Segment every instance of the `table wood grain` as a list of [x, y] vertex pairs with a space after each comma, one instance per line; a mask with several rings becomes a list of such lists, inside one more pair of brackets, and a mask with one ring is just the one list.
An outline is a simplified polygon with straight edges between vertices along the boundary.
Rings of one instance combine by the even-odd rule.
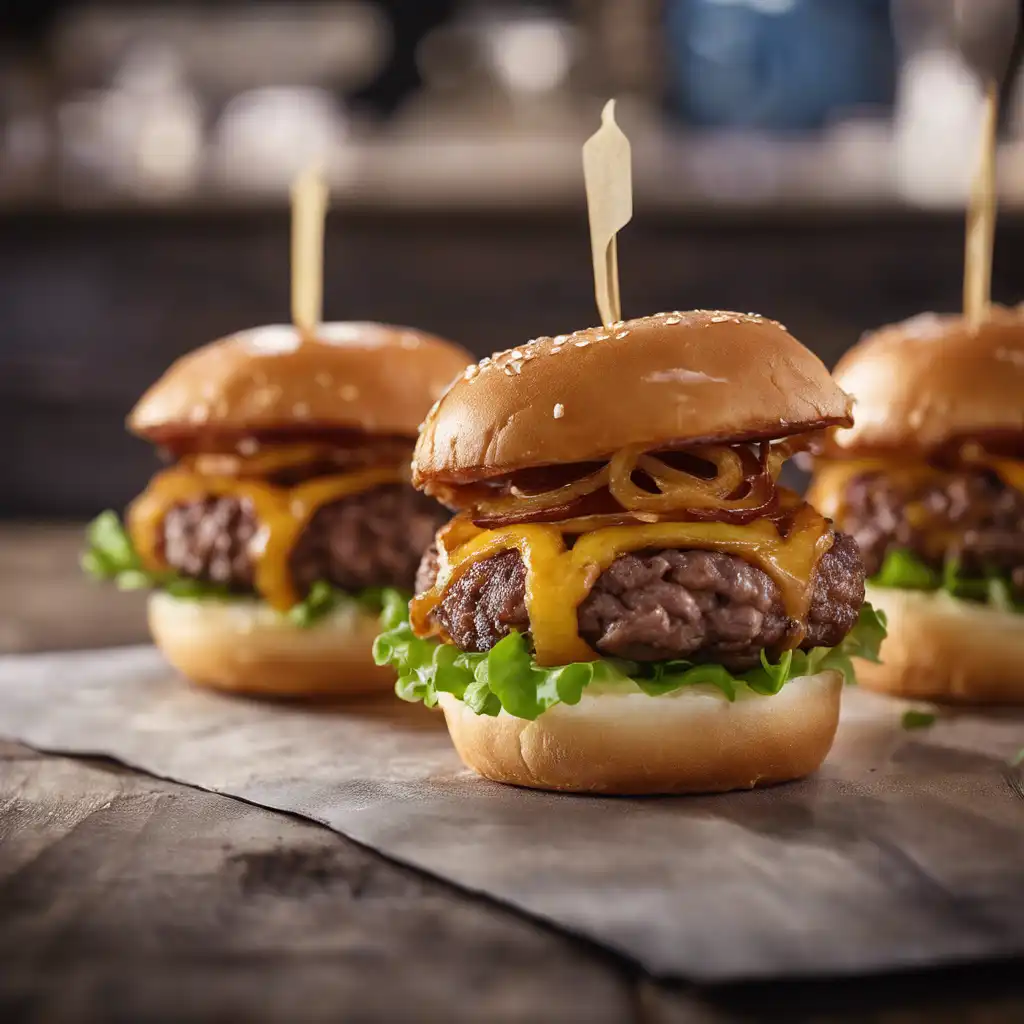
[[[811, 1022], [978, 1022], [1005, 1024], [1024, 1020], [1024, 963], [883, 978], [704, 990], [655, 982], [620, 958], [393, 863], [311, 823], [149, 777], [105, 761], [51, 756], [0, 741], [0, 1021], [52, 1022], [377, 1021], [564, 1021], [705, 1024], [746, 1021]], [[138, 641], [145, 637], [143, 598], [95, 588], [76, 573], [79, 527], [0, 524], [0, 650], [66, 649]]]

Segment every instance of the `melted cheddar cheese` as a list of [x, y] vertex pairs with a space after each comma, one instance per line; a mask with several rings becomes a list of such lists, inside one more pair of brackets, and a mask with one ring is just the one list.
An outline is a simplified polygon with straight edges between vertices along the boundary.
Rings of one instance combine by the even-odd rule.
[[[993, 472], [1009, 488], [1024, 494], [1024, 462], [992, 456], [965, 448], [959, 459], [959, 469], [944, 469], [921, 462], [908, 462], [878, 459], [855, 459], [840, 461], [820, 461], [815, 465], [814, 478], [808, 493], [808, 500], [826, 516], [838, 521], [842, 517], [847, 489], [854, 478], [871, 473], [883, 474], [891, 481], [909, 490], [933, 483], [941, 485], [955, 472], [973, 469], [984, 469]], [[920, 525], [924, 525], [924, 510], [920, 510], [922, 521]], [[912, 508], [907, 508], [911, 516], [915, 514]]]
[[400, 482], [406, 479], [406, 470], [396, 467], [379, 467], [315, 479], [291, 488], [276, 487], [261, 481], [236, 477], [203, 475], [178, 467], [155, 476], [148, 489], [131, 505], [128, 516], [128, 528], [143, 565], [151, 571], [166, 571], [169, 567], [164, 557], [163, 526], [167, 513], [173, 506], [208, 497], [229, 497], [250, 502], [260, 525], [252, 546], [255, 563], [255, 585], [258, 592], [276, 609], [284, 612], [300, 600], [292, 579], [289, 563], [290, 554], [300, 534], [318, 510], [323, 506], [382, 485]]
[[[548, 666], [595, 660], [600, 656], [579, 637], [577, 611], [600, 575], [622, 554], [652, 548], [710, 549], [737, 555], [766, 572], [779, 587], [788, 616], [801, 623], [806, 619], [816, 565], [833, 541], [828, 522], [805, 503], [797, 510], [788, 533], [783, 537], [773, 521], [764, 518], [743, 526], [705, 522], [640, 524], [597, 529], [580, 537], [570, 548], [557, 524], [529, 524], [482, 531], [459, 517], [439, 534], [441, 567], [434, 587], [413, 600], [410, 611], [413, 630], [422, 637], [440, 631], [432, 614], [449, 586], [474, 564], [510, 549], [518, 549], [526, 569], [526, 603], [537, 664]], [[794, 645], [799, 644], [800, 635], [791, 638]]]

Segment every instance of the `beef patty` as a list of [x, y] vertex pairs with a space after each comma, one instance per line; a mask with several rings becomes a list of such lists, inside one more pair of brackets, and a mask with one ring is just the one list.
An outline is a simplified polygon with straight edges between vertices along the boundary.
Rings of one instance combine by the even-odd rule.
[[[349, 591], [371, 586], [412, 587], [420, 557], [447, 515], [436, 503], [405, 485], [388, 485], [346, 498], [320, 508], [302, 533], [291, 555], [290, 566], [297, 590], [304, 594], [315, 581], [324, 580]], [[174, 570], [185, 576], [217, 583], [241, 592], [253, 590], [255, 557], [252, 550], [261, 528], [253, 506], [245, 499], [208, 497], [172, 507], [165, 518], [163, 528], [165, 559]]]
[[[762, 650], [779, 646], [798, 626], [785, 614], [779, 589], [767, 574], [734, 555], [710, 551], [669, 549], [622, 555], [600, 576], [579, 610], [580, 635], [601, 654], [641, 661], [681, 658], [719, 663], [736, 672], [757, 665]], [[511, 550], [474, 564], [450, 586], [435, 612], [439, 622], [458, 647], [467, 651], [486, 651], [512, 630], [528, 632], [530, 622], [524, 600], [526, 572], [519, 551]], [[864, 569], [854, 540], [840, 532], [818, 566], [802, 647], [837, 645], [856, 623], [864, 597]], [[436, 552], [430, 550], [424, 558], [416, 581], [420, 593], [432, 584], [437, 572]]]
[[943, 481], [911, 486], [876, 472], [852, 478], [845, 495], [840, 525], [855, 538], [861, 550], [869, 576], [877, 573], [890, 549], [907, 549], [937, 569], [949, 555], [957, 558], [966, 572], [994, 569], [1007, 572], [1019, 593], [1024, 594], [1024, 496], [988, 472], [981, 471], [952, 474]]

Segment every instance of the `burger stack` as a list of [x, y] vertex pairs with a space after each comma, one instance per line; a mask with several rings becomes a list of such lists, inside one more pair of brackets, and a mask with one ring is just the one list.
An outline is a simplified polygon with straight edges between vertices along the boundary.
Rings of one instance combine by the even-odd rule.
[[91, 526], [84, 566], [96, 577], [116, 579], [122, 587], [150, 587], [149, 622], [155, 640], [172, 664], [193, 681], [223, 689], [280, 696], [324, 695], [387, 688], [393, 677], [373, 664], [370, 651], [386, 589], [411, 590], [420, 556], [447, 513], [408, 484], [409, 462], [418, 426], [424, 414], [471, 357], [457, 346], [420, 331], [371, 323], [327, 323], [310, 335], [291, 326], [268, 326], [235, 334], [183, 356], [143, 397], [128, 418], [131, 430], [159, 447], [170, 465], [130, 507], [124, 529], [115, 513], [105, 513]]
[[841, 360], [835, 371], [838, 384], [856, 397], [856, 424], [835, 431], [822, 447], [810, 500], [858, 541], [870, 576], [870, 600], [888, 614], [890, 636], [883, 647], [883, 665], [865, 665], [859, 676], [866, 686], [905, 697], [972, 702], [1019, 702], [1024, 699], [1024, 427], [1024, 310], [993, 307], [976, 328], [960, 316], [925, 314], [868, 335]]
[[469, 367], [430, 412], [422, 428], [413, 461], [412, 483], [456, 512], [424, 559], [408, 614], [400, 602], [389, 604], [375, 656], [397, 671], [399, 696], [443, 708], [454, 743], [467, 765], [489, 778], [538, 788], [622, 793], [720, 791], [779, 782], [814, 772], [829, 750], [836, 730], [843, 679], [852, 675], [851, 657], [874, 658], [885, 628], [864, 601], [864, 569], [856, 542], [777, 480], [784, 461], [837, 427], [851, 427], [851, 403], [818, 359], [779, 324], [763, 317], [722, 311], [673, 312], [530, 342]]

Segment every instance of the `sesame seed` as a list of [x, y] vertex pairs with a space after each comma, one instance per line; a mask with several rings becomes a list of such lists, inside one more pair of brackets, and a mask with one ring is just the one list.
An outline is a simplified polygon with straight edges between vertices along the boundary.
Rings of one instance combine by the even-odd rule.
[[731, 317], [718, 315], [711, 317], [711, 322], [716, 323], [721, 323], [729, 321]]
[[310, 407], [308, 403], [304, 402], [294, 404], [292, 412], [297, 418], [308, 418], [310, 411]]
[[586, 347], [590, 344], [590, 340], [582, 340], [574, 343], [575, 347], [582, 348]]
[[321, 387], [327, 388], [333, 385], [333, 378], [331, 374], [324, 372], [320, 372], [315, 375], [314, 381]]
[[339, 394], [342, 399], [346, 401], [352, 401], [359, 397], [359, 391], [357, 387], [348, 383], [339, 390]]
[[479, 375], [480, 369], [478, 365], [473, 364], [466, 368], [463, 376], [465, 380], [472, 380]]
[[564, 344], [568, 339], [568, 335], [561, 334], [557, 336], [553, 339], [555, 344]]
[[665, 319], [665, 323], [668, 325], [675, 325], [681, 323], [681, 318], [676, 316], [672, 316]]
[[623, 330], [617, 333], [615, 336], [617, 340], [621, 340], [625, 338], [629, 335], [630, 331], [628, 330]]
[[594, 336], [594, 340], [601, 341], [608, 340], [610, 336], [605, 333], [599, 333]]
[[554, 405], [553, 412], [553, 417], [556, 419], [561, 419], [564, 415], [564, 406], [561, 402]]

